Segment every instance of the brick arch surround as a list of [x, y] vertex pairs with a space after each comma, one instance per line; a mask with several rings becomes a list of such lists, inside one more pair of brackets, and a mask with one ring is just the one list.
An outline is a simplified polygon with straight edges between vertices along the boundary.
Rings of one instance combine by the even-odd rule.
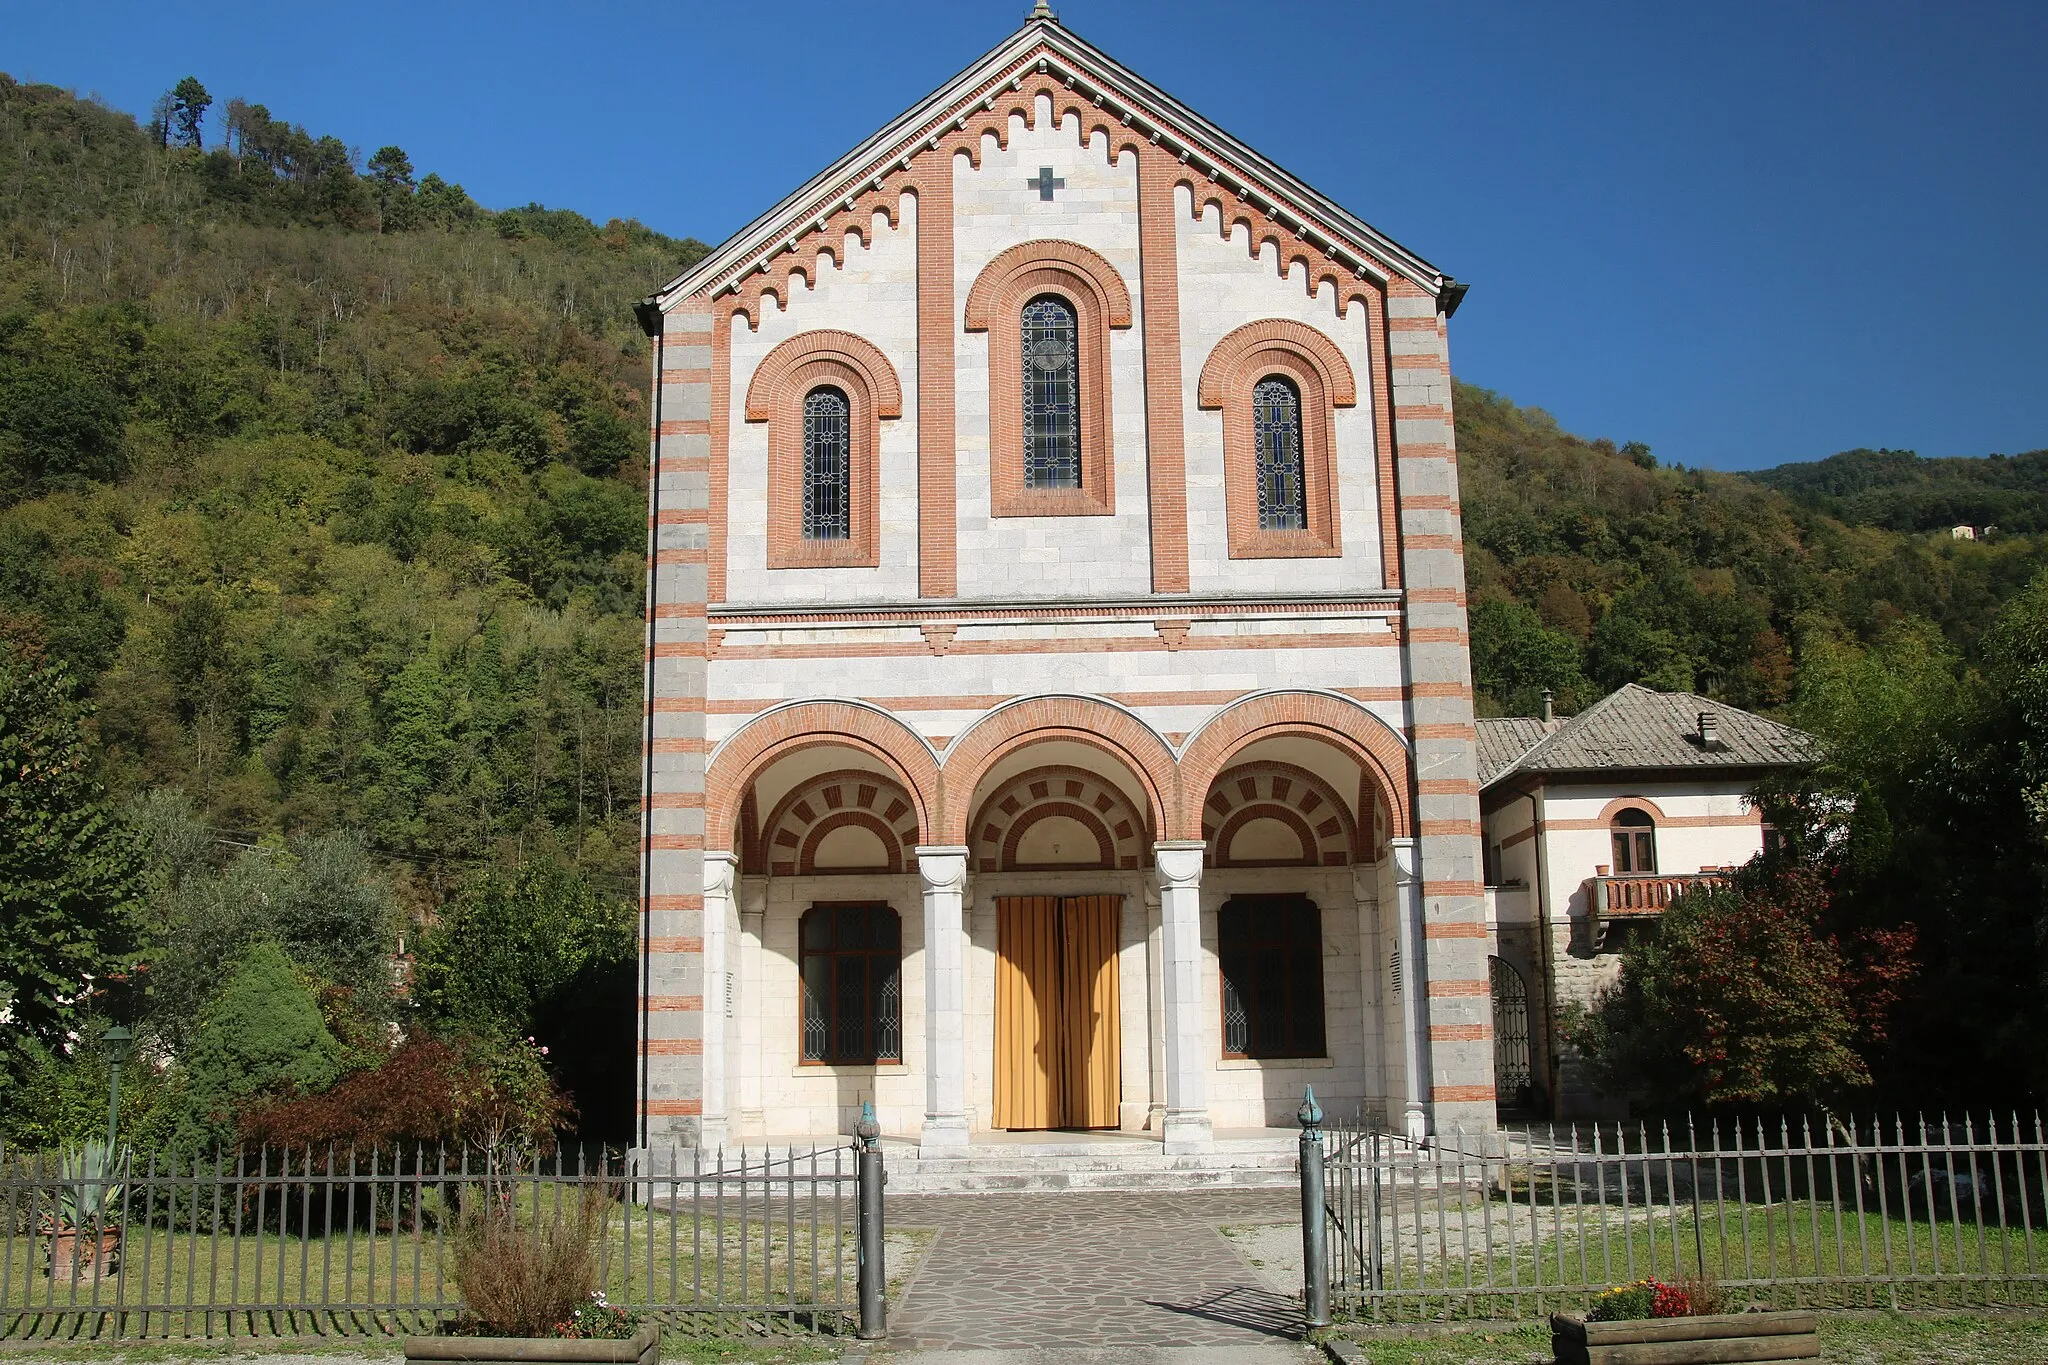
[[853, 823], [868, 829], [880, 839], [887, 853], [887, 871], [899, 873], [915, 863], [909, 851], [917, 842], [914, 802], [900, 784], [872, 770], [839, 770], [808, 779], [783, 796], [760, 830], [764, 855], [752, 870], [781, 876], [817, 874], [816, 851], [824, 836], [834, 829]]
[[1412, 834], [1408, 749], [1394, 730], [1363, 706], [1344, 698], [1322, 692], [1292, 691], [1259, 693], [1228, 705], [1186, 743], [1179, 766], [1183, 793], [1199, 793], [1193, 800], [1183, 800], [1173, 830], [1175, 839], [1201, 839], [1202, 800], [1236, 753], [1258, 740], [1290, 736], [1313, 738], [1343, 750], [1375, 778], [1390, 811], [1393, 838]]
[[1295, 765], [1268, 760], [1238, 764], [1219, 775], [1205, 795], [1203, 812], [1204, 838], [1209, 842], [1208, 861], [1211, 866], [1254, 865], [1233, 863], [1228, 855], [1233, 836], [1243, 824], [1262, 817], [1281, 819], [1301, 838], [1307, 865], [1340, 866], [1366, 860], [1358, 826], [1346, 802], [1319, 776]]
[[818, 701], [780, 707], [757, 716], [719, 745], [706, 769], [706, 848], [727, 847], [734, 841], [740, 807], [755, 778], [773, 761], [802, 749], [828, 743], [863, 751], [883, 763], [909, 796], [915, 810], [917, 838], [930, 843], [940, 805], [941, 777], [938, 764], [925, 743], [900, 721], [875, 708], [844, 701]]
[[1094, 748], [1126, 767], [1145, 788], [1152, 830], [1176, 828], [1180, 806], [1180, 787], [1174, 754], [1163, 738], [1133, 714], [1096, 698], [1068, 695], [1034, 697], [1000, 707], [982, 717], [951, 745], [941, 772], [941, 843], [967, 845], [974, 793], [984, 774], [1015, 749], [1046, 740], [1068, 740]]
[[975, 866], [981, 871], [1032, 870], [1017, 863], [1016, 850], [1024, 834], [1040, 819], [1056, 815], [1075, 819], [1095, 835], [1101, 852], [1096, 866], [1103, 869], [1136, 869], [1149, 861], [1151, 832], [1125, 793], [1108, 779], [1084, 769], [1053, 764], [1016, 775], [984, 798], [975, 812], [972, 830]]

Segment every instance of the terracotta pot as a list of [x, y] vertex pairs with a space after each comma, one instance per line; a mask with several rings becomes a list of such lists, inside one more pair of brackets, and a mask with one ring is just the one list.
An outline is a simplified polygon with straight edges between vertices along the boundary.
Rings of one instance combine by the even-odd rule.
[[59, 1229], [51, 1234], [51, 1277], [58, 1282], [88, 1284], [119, 1272], [120, 1229], [116, 1228], [93, 1233]]
[[404, 1351], [407, 1362], [462, 1362], [466, 1365], [658, 1365], [660, 1354], [660, 1330], [650, 1323], [627, 1339], [576, 1339], [444, 1336], [409, 1336], [404, 1339]]

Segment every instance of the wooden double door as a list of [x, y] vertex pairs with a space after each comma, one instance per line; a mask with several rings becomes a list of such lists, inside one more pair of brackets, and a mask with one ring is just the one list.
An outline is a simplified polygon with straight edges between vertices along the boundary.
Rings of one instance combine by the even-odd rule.
[[1120, 1027], [1117, 953], [1121, 895], [1057, 897], [999, 897], [996, 991], [994, 1127], [1002, 1130], [1117, 1127], [1120, 1095]]

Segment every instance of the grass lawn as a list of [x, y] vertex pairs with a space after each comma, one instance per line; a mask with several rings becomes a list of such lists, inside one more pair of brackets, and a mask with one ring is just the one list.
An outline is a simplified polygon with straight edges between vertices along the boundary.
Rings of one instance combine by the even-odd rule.
[[[2034, 1314], [1992, 1315], [1886, 1314], [1823, 1316], [1822, 1325], [1823, 1361], [1854, 1365], [2032, 1365], [2048, 1359], [2048, 1317]], [[1353, 1329], [1342, 1332], [1360, 1343], [1369, 1361], [1382, 1365], [1546, 1365], [1551, 1359], [1547, 1324], [1532, 1322], [1507, 1326], [1481, 1326], [1426, 1335], [1394, 1328], [1376, 1332]]]

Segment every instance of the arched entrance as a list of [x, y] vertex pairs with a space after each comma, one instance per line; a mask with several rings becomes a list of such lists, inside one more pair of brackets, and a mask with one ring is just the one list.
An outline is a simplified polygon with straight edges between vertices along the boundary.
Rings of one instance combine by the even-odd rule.
[[1496, 1103], [1503, 1109], [1526, 1107], [1531, 1097], [1531, 1069], [1527, 987], [1520, 973], [1500, 957], [1492, 956], [1488, 959], [1492, 1006]]

